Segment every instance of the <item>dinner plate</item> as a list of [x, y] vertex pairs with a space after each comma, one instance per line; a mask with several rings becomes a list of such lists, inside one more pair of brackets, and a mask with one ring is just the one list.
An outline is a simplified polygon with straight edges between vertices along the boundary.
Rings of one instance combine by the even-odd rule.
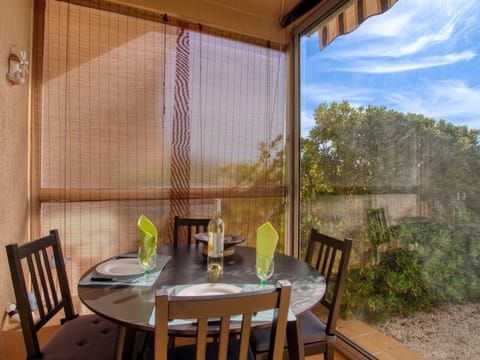
[[126, 276], [143, 274], [144, 270], [140, 264], [138, 258], [123, 258], [119, 259], [113, 259], [100, 264], [96, 268], [96, 272], [103, 275], [112, 276]]
[[229, 284], [217, 283], [205, 283], [201, 284], [198, 284], [186, 287], [179, 291], [176, 295], [179, 296], [200, 296], [219, 295], [232, 294], [241, 292], [243, 288], [233, 285]]

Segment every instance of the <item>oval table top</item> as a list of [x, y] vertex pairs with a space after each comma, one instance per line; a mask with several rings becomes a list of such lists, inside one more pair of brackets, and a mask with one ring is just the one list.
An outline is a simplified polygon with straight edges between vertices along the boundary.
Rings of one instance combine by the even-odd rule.
[[[150, 325], [149, 320], [155, 303], [155, 289], [160, 287], [184, 284], [196, 284], [208, 282], [206, 267], [206, 258], [202, 253], [202, 245], [192, 245], [175, 247], [169, 246], [158, 247], [157, 253], [172, 256], [170, 260], [160, 274], [154, 285], [149, 287], [123, 285], [97, 286], [78, 286], [78, 294], [80, 299], [85, 306], [94, 312], [122, 325], [140, 330], [154, 332], [154, 326]], [[274, 273], [267, 283], [274, 284], [279, 280], [289, 280], [292, 286], [290, 308], [296, 316], [308, 310], [318, 303], [325, 293], [325, 280], [321, 274], [306, 263], [289, 256], [275, 253]], [[224, 272], [220, 282], [231, 284], [258, 284], [259, 280], [256, 275], [255, 268], [255, 248], [236, 246], [233, 255], [224, 258]], [[96, 268], [94, 267], [84, 274], [82, 278]]]

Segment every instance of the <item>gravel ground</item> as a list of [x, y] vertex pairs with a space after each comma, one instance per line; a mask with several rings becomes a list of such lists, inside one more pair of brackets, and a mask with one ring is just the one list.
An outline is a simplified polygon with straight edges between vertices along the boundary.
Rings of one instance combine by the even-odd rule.
[[480, 360], [480, 302], [475, 304], [455, 305], [447, 305], [437, 308], [428, 312], [420, 313], [413, 317], [394, 319], [386, 324], [375, 325], [379, 330], [401, 342], [426, 358], [430, 360]]

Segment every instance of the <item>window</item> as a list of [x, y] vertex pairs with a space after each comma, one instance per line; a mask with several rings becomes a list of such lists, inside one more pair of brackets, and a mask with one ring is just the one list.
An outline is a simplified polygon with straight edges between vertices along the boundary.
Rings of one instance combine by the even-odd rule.
[[[338, 38], [320, 52], [318, 33], [304, 34], [300, 39], [301, 163], [301, 239], [304, 247], [310, 227], [338, 237], [354, 238], [354, 251], [350, 264], [349, 281], [344, 297], [345, 316], [355, 317], [379, 326], [395, 318], [417, 314], [425, 310], [435, 311], [446, 304], [461, 304], [478, 301], [480, 297], [480, 225], [479, 188], [480, 158], [479, 133], [480, 94], [478, 25], [479, 9], [467, 1], [451, 2], [439, 1], [428, 2], [401, 0], [383, 15], [370, 18], [351, 34]], [[423, 355], [441, 357], [451, 354], [451, 338], [425, 351], [425, 343], [438, 336], [436, 324], [426, 324], [423, 339]], [[459, 342], [453, 345], [456, 354], [466, 358], [478, 357], [478, 349], [467, 341], [471, 334], [465, 334], [463, 347]]]

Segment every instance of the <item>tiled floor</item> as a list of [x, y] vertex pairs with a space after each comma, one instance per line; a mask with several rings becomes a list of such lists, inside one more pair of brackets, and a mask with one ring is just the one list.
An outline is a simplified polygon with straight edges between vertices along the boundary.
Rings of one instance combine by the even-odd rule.
[[337, 327], [338, 331], [350, 339], [380, 360], [401, 360], [405, 359], [412, 360], [425, 360], [425, 358], [396, 340], [387, 336], [374, 328], [358, 320], [340, 320]]
[[[373, 327], [358, 320], [352, 319], [347, 320], [339, 319], [337, 326], [337, 330], [342, 334], [354, 342], [362, 348], [380, 360], [425, 360], [425, 358], [396, 340], [387, 336]], [[313, 309], [313, 311], [318, 316], [321, 318], [325, 315], [320, 305]], [[315, 358], [309, 358], [309, 360], [318, 360]]]

